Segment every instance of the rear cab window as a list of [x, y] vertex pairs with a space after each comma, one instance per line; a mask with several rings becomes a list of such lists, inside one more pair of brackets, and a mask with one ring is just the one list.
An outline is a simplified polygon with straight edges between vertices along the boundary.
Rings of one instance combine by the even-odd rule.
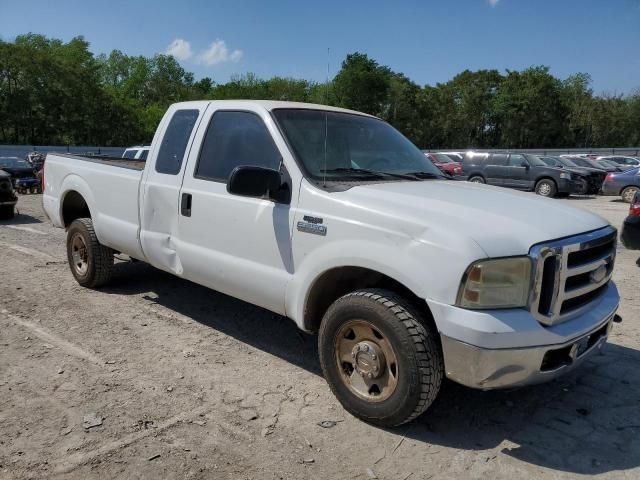
[[199, 110], [195, 109], [178, 110], [174, 113], [164, 134], [155, 164], [155, 172], [172, 175], [176, 175], [180, 172], [188, 142], [199, 115]]

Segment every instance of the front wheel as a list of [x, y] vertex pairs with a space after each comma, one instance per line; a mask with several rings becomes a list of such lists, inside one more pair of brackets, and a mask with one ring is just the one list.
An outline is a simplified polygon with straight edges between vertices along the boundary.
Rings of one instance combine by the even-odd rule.
[[556, 185], [554, 181], [549, 179], [543, 179], [538, 181], [535, 187], [535, 193], [542, 196], [551, 198], [555, 196], [557, 191]]
[[67, 252], [68, 262], [72, 273], [79, 284], [85, 287], [92, 288], [102, 286], [110, 280], [114, 261], [113, 250], [99, 243], [90, 218], [81, 218], [72, 222], [67, 233]]
[[639, 190], [640, 192], [640, 188], [633, 186], [629, 186], [624, 189], [621, 193], [621, 199], [627, 203], [632, 203], [635, 195]]
[[479, 183], [484, 184], [486, 183], [485, 179], [481, 176], [472, 176], [469, 180], [469, 182], [474, 183]]
[[390, 291], [374, 289], [364, 289], [345, 295], [332, 304], [323, 318], [319, 334], [319, 352], [322, 369], [332, 391], [345, 409], [355, 416], [370, 423], [387, 427], [396, 426], [412, 420], [421, 414], [432, 404], [440, 389], [444, 372], [442, 353], [434, 331], [408, 301]]

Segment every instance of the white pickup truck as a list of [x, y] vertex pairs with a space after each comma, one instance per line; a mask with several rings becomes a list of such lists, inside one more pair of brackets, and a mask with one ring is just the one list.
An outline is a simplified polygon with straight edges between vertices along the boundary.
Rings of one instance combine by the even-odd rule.
[[54, 226], [67, 229], [67, 252], [72, 274], [83, 287], [98, 287], [109, 280], [115, 251], [176, 275], [291, 318], [303, 331], [318, 332], [321, 367], [330, 387], [344, 407], [355, 416], [378, 425], [393, 426], [411, 420], [426, 410], [436, 397], [444, 376], [468, 386], [485, 390], [544, 382], [570, 370], [604, 345], [620, 304], [617, 289], [611, 278], [616, 248], [616, 230], [600, 217], [556, 201], [502, 188], [451, 180], [443, 175], [416, 147], [384, 121], [361, 113], [319, 105], [264, 101], [198, 101], [171, 105], [158, 127], [146, 162], [50, 154], [45, 162], [43, 206]]

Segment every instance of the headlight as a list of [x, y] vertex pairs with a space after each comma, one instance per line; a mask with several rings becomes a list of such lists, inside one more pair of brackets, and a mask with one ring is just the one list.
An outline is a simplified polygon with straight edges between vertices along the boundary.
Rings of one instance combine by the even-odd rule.
[[512, 257], [510, 258], [479, 260], [470, 265], [465, 274], [458, 295], [457, 306], [470, 309], [514, 308], [527, 306], [531, 282], [531, 261], [529, 257]]
[[561, 172], [560, 174], [560, 178], [562, 179], [571, 180], [572, 178], [572, 177], [571, 173]]

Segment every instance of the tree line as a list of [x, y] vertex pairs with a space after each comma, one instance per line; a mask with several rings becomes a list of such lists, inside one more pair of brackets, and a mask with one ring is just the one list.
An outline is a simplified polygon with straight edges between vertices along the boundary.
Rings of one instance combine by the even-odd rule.
[[359, 52], [347, 55], [335, 77], [327, 83], [280, 77], [261, 79], [251, 73], [232, 77], [227, 83], [218, 83], [208, 77], [197, 80], [171, 56], [159, 54], [153, 57], [129, 56], [117, 50], [96, 56], [89, 49], [89, 44], [81, 36], [66, 42], [36, 34], [19, 35], [13, 42], [0, 41], [0, 143], [44, 145], [87, 145], [120, 146], [149, 142], [166, 108], [173, 102], [200, 99], [272, 99], [328, 104], [366, 112], [387, 120], [421, 148], [531, 148], [640, 146], [640, 89], [628, 95], [594, 95], [588, 73], [577, 73], [565, 79], [555, 78], [546, 66], [535, 66], [519, 71], [465, 70], [447, 82], [422, 86]]

